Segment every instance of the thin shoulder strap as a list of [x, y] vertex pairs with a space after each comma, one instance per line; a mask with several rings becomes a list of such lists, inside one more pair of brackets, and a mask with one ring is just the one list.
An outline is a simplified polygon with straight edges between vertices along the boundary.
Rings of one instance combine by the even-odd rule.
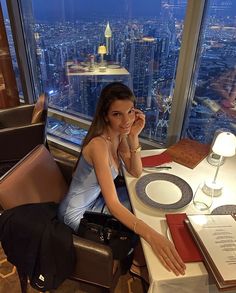
[[111, 160], [112, 157], [110, 152], [109, 143], [108, 145], [109, 142], [104, 136], [100, 135], [101, 138], [104, 139], [108, 147], [109, 159], [109, 165], [112, 166], [112, 158]]

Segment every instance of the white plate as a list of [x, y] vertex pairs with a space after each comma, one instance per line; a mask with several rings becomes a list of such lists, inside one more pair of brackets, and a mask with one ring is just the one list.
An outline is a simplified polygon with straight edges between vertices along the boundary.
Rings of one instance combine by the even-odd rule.
[[181, 178], [172, 174], [162, 173], [146, 174], [138, 180], [136, 184], [136, 192], [139, 198], [145, 203], [153, 207], [166, 210], [174, 210], [182, 208], [188, 204], [192, 200], [193, 194], [192, 190], [188, 183]]
[[167, 239], [171, 241], [172, 243], [173, 241], [172, 236], [170, 231], [169, 226], [166, 231], [166, 233]]

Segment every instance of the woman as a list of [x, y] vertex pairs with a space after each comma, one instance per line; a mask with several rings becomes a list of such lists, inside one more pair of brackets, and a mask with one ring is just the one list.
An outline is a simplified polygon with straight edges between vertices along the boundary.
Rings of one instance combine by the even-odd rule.
[[[84, 140], [78, 164], [76, 168], [70, 188], [67, 195], [60, 205], [59, 213], [64, 222], [70, 226], [76, 231], [85, 210], [102, 211], [104, 204], [112, 215], [134, 232], [145, 239], [150, 245], [155, 253], [167, 270], [172, 271], [177, 275], [184, 274], [185, 266], [171, 242], [134, 215], [130, 210], [129, 202], [126, 193], [117, 192], [114, 181], [119, 172], [121, 160], [129, 173], [138, 178], [142, 172], [142, 164], [140, 156], [140, 146], [138, 137], [145, 124], [145, 115], [139, 110], [135, 108], [135, 97], [128, 87], [120, 83], [116, 82], [110, 84], [103, 89], [97, 105], [95, 116], [87, 135]], [[140, 265], [140, 259], [136, 261], [136, 265]]]

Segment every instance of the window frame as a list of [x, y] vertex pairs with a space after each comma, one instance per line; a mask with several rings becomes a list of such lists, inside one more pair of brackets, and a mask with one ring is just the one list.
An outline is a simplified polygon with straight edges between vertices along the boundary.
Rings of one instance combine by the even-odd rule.
[[201, 26], [204, 20], [204, 12], [208, 4], [208, 0], [202, 0], [196, 1], [192, 0], [188, 0], [183, 32], [183, 36], [181, 45], [179, 58], [176, 75], [176, 83], [174, 91], [169, 125], [168, 129], [167, 140], [167, 144], [168, 146], [174, 143], [181, 138], [183, 132], [184, 120], [189, 107], [188, 106], [191, 102], [193, 97], [195, 88], [193, 79], [195, 70], [197, 65], [197, 51], [200, 38]]
[[18, 0], [6, 0], [9, 18], [14, 42], [16, 55], [19, 69], [25, 103], [30, 104], [35, 103], [37, 96], [34, 85], [32, 69], [30, 65], [29, 54], [26, 43], [24, 37], [24, 29], [22, 21], [22, 15], [20, 7]]

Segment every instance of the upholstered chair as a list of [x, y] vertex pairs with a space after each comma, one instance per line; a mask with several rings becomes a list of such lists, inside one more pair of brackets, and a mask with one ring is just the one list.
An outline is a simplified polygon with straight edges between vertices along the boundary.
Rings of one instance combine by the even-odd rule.
[[24, 105], [0, 110], [0, 175], [2, 175], [8, 170], [17, 162], [36, 146], [39, 144], [44, 144], [46, 141], [46, 126], [47, 120], [48, 98], [46, 94], [41, 94], [36, 103], [29, 105]]
[[[58, 203], [66, 194], [72, 173], [73, 166], [62, 161], [58, 164], [48, 150], [44, 145], [39, 145], [12, 168], [0, 179], [0, 204], [4, 210], [13, 208], [22, 204], [48, 202], [52, 201]], [[122, 272], [122, 263], [113, 259], [113, 256], [110, 247], [81, 238], [73, 234], [73, 239], [76, 256], [76, 265], [73, 273], [70, 278], [79, 282], [78, 285], [83, 292], [113, 292], [113, 291]], [[18, 272], [21, 282], [22, 293], [26, 293], [27, 279], [23, 272]]]

